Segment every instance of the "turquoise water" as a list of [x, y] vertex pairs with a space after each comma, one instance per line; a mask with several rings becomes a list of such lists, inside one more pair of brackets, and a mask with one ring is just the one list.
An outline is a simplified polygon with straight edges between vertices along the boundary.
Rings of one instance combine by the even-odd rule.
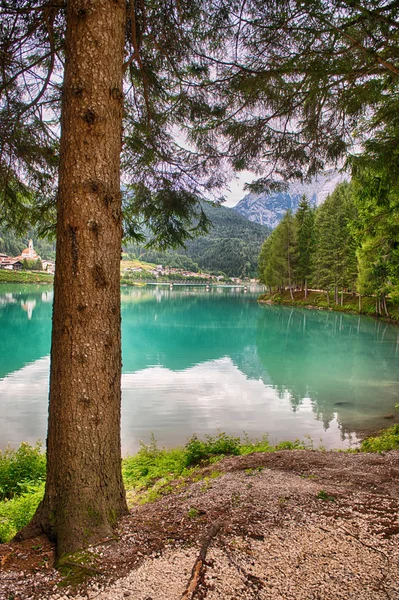
[[[399, 329], [372, 319], [328, 312], [272, 306], [259, 306], [256, 301], [258, 291], [245, 293], [242, 289], [216, 288], [208, 292], [202, 287], [148, 287], [142, 288], [122, 288], [123, 392], [122, 415], [122, 445], [125, 454], [136, 450], [140, 439], [148, 442], [152, 433], [161, 445], [169, 446], [182, 443], [194, 433], [202, 435], [220, 430], [241, 436], [245, 430], [252, 438], [267, 433], [272, 442], [309, 436], [318, 446], [341, 448], [356, 444], [366, 434], [391, 424], [384, 416], [395, 413], [394, 406], [399, 400]], [[0, 285], [0, 446], [46, 438], [46, 429], [52, 290], [46, 286]]]

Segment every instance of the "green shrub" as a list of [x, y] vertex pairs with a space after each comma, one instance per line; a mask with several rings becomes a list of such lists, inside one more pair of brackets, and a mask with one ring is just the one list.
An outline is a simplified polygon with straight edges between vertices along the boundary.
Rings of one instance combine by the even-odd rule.
[[0, 500], [9, 499], [25, 493], [31, 488], [32, 484], [36, 485], [45, 479], [46, 469], [46, 460], [45, 456], [41, 451], [41, 444], [39, 441], [34, 447], [26, 443], [22, 443], [16, 451], [7, 447], [4, 451], [0, 451]]
[[294, 440], [296, 441], [285, 441], [281, 442], [275, 446], [275, 450], [303, 450], [308, 449], [307, 445], [303, 442], [302, 442], [298, 439]]
[[361, 451], [366, 452], [380, 452], [387, 451], [395, 449], [399, 449], [399, 424], [396, 424], [391, 427], [381, 432], [378, 436], [366, 438], [361, 445]]
[[213, 437], [209, 435], [205, 436], [205, 441], [200, 440], [195, 434], [188, 442], [185, 447], [185, 466], [188, 467], [197, 465], [202, 462], [216, 456], [236, 455], [240, 454], [241, 441], [239, 437], [232, 437], [227, 435], [223, 432], [219, 432], [216, 436]]

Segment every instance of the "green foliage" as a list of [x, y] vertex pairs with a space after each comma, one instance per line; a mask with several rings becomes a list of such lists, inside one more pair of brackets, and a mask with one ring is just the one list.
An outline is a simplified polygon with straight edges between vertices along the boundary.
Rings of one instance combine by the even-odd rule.
[[23, 442], [17, 450], [7, 448], [0, 452], [0, 544], [8, 541], [24, 526], [30, 521], [44, 493], [44, 482], [46, 474], [46, 457], [41, 451], [41, 442], [33, 446]]
[[205, 436], [205, 441], [198, 439], [197, 436], [193, 436], [185, 446], [185, 466], [190, 467], [195, 466], [216, 456], [236, 455], [240, 455], [240, 447], [241, 441], [239, 437], [234, 437], [228, 436], [223, 432], [219, 433], [213, 437], [209, 435]]
[[307, 445], [303, 442], [298, 439], [294, 440], [296, 441], [283, 441], [276, 445], [275, 449], [278, 450], [302, 450], [307, 449]]
[[8, 541], [23, 527], [31, 520], [44, 494], [44, 483], [27, 485], [26, 483], [22, 486], [25, 491], [23, 494], [16, 496], [9, 500], [3, 500], [0, 504], [0, 543], [4, 543]]
[[[358, 285], [362, 294], [373, 294], [378, 298], [377, 311], [380, 312], [378, 304], [382, 303], [385, 314], [386, 296], [399, 297], [399, 251], [398, 247], [399, 231], [399, 187], [397, 179], [398, 169], [398, 153], [395, 147], [385, 147], [378, 141], [366, 144], [370, 149], [370, 155], [361, 157], [352, 161], [354, 178], [354, 199], [356, 203], [359, 218], [353, 224], [353, 231], [359, 242], [358, 257], [359, 266]], [[385, 136], [383, 131], [380, 136]]]
[[317, 493], [316, 498], [325, 501], [335, 502], [336, 501], [334, 496], [329, 494], [324, 490], [321, 490]]
[[51, 284], [54, 278], [53, 275], [45, 273], [40, 273], [25, 271], [11, 271], [3, 269], [0, 269], [0, 282], [21, 283], [38, 283], [42, 282]]
[[361, 445], [361, 451], [366, 452], [382, 452], [392, 450], [399, 449], [399, 424], [396, 424], [391, 427], [383, 431], [377, 436], [373, 437], [369, 437], [364, 440]]
[[281, 288], [287, 286], [291, 290], [295, 280], [295, 271], [297, 260], [297, 229], [296, 222], [291, 211], [287, 211], [284, 217], [272, 234], [263, 244], [259, 260], [260, 264], [260, 280], [271, 289], [276, 287]]
[[[267, 302], [275, 304], [289, 305], [301, 307], [307, 307], [331, 310], [331, 304], [327, 302], [325, 293], [314, 291], [310, 291], [306, 299], [303, 291], [293, 291], [293, 300], [287, 290], [268, 294], [262, 294], [257, 301], [262, 302]], [[342, 297], [342, 305], [338, 304], [334, 306], [334, 311], [354, 313], [358, 313], [371, 316], [375, 316], [376, 312], [376, 302], [374, 297], [363, 297], [362, 300], [361, 310], [359, 310], [359, 301], [358, 296], [351, 293], [344, 293]], [[399, 305], [396, 301], [388, 299], [387, 304], [391, 321], [399, 321]]]
[[296, 277], [302, 288], [305, 287], [312, 273], [312, 265], [315, 249], [315, 212], [311, 207], [309, 202], [304, 194], [299, 204], [295, 217], [297, 236], [297, 260]]
[[356, 210], [354, 206], [351, 187], [348, 183], [342, 183], [337, 186], [333, 192], [325, 201], [316, 212], [315, 227], [316, 242], [313, 278], [313, 284], [326, 290], [333, 289], [335, 293], [335, 303], [338, 303], [338, 289], [353, 288], [357, 274], [356, 251], [356, 244], [348, 224], [356, 219]]
[[44, 480], [46, 475], [46, 460], [45, 456], [41, 451], [41, 443], [38, 443], [33, 447], [26, 443], [22, 443], [16, 451], [7, 447], [4, 451], [0, 451], [0, 500], [9, 499], [26, 492], [32, 485], [36, 485]]
[[0, 252], [5, 253], [11, 256], [18, 256], [21, 254], [22, 250], [28, 247], [29, 239], [32, 239], [35, 250], [42, 259], [51, 260], [55, 260], [55, 242], [39, 236], [36, 230], [28, 230], [25, 235], [18, 236], [14, 231], [10, 229], [0, 228]]
[[262, 243], [269, 233], [269, 228], [251, 222], [231, 209], [220, 206], [214, 207], [204, 204], [203, 209], [211, 224], [208, 232], [194, 239], [186, 241], [185, 248], [177, 251], [158, 252], [143, 245], [126, 245], [126, 250], [135, 257], [162, 265], [196, 271], [200, 269], [207, 271], [220, 271], [230, 276], [253, 277], [257, 275], [258, 267], [258, 256]]
[[194, 508], [190, 508], [187, 513], [188, 518], [191, 519], [197, 518], [200, 514], [200, 512], [198, 509]]

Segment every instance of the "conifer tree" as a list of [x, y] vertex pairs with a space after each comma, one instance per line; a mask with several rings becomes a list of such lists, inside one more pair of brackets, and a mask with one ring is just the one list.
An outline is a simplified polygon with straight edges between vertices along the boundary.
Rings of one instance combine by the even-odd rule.
[[356, 247], [349, 226], [349, 220], [353, 218], [353, 203], [351, 199], [350, 186], [345, 182], [336, 187], [333, 192], [317, 210], [315, 221], [316, 241], [314, 265], [314, 278], [318, 286], [328, 291], [333, 290], [334, 294], [334, 302], [338, 304], [338, 293], [341, 288], [341, 303], [343, 289], [353, 286], [356, 280]]
[[[30, 524], [18, 535], [22, 538], [44, 533], [56, 542], [58, 557], [111, 536], [118, 517], [127, 511], [121, 471], [120, 422], [121, 377], [120, 287], [120, 256], [123, 227], [132, 237], [141, 238], [144, 224], [153, 242], [161, 246], [178, 244], [209, 225], [198, 196], [210, 193], [223, 182], [225, 169], [217, 170], [218, 158], [213, 146], [192, 138], [189, 145], [176, 139], [175, 131], [180, 129], [188, 137], [199, 122], [214, 111], [200, 85], [209, 70], [205, 56], [211, 40], [216, 52], [224, 23], [231, 16], [225, 11], [215, 11], [219, 29], [212, 27], [208, 3], [184, 0], [174, 5], [164, 1], [138, 3], [109, 0], [50, 0], [4, 0], [1, 4], [0, 49], [0, 204], [2, 224], [25, 228], [27, 220], [39, 222], [44, 231], [56, 225], [56, 250], [47, 449], [47, 478], [44, 498]], [[121, 165], [130, 186], [122, 204], [120, 179]]]
[[298, 281], [304, 291], [305, 298], [307, 297], [308, 283], [312, 273], [312, 269], [313, 257], [315, 246], [314, 217], [315, 215], [305, 194], [301, 199], [295, 217], [297, 232], [297, 266], [296, 271]]

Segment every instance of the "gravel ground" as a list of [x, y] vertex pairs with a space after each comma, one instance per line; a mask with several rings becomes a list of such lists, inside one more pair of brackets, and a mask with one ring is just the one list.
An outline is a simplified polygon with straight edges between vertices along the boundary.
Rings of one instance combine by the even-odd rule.
[[399, 599], [399, 452], [390, 452], [383, 455], [303, 451], [290, 451], [230, 458], [202, 470], [202, 478], [151, 504], [135, 507], [119, 525], [117, 541], [109, 540], [91, 549], [86, 581], [78, 587], [58, 587], [63, 577], [52, 568], [53, 554], [51, 545], [44, 539], [0, 546], [0, 600], [64, 600], [68, 598], [106, 600], [185, 600], [191, 598], [213, 600], [263, 599], [324, 600], [356, 598], [360, 600]]

